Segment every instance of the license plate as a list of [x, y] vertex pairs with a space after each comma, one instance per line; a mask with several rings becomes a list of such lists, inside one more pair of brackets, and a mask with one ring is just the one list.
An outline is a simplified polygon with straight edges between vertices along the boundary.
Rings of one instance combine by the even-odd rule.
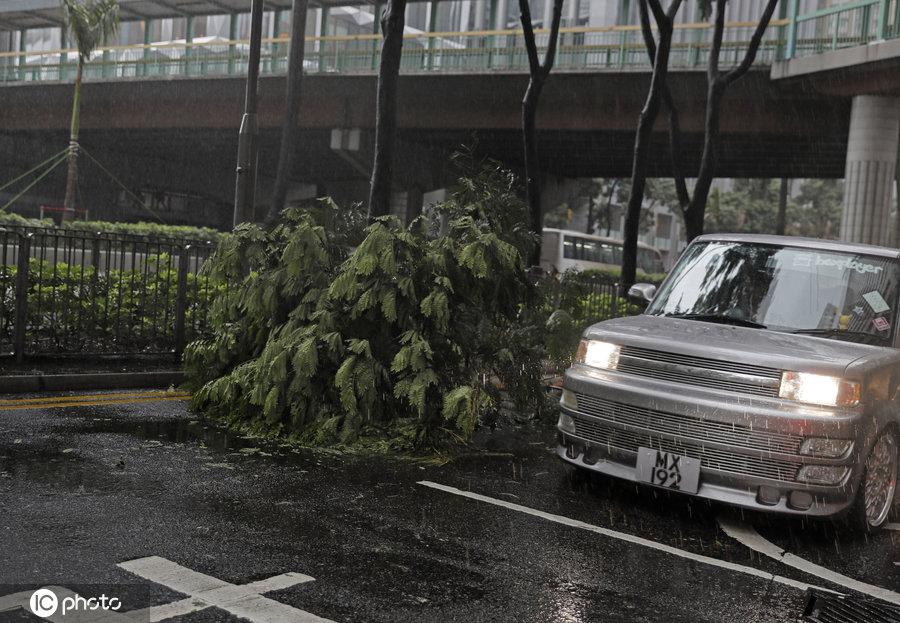
[[658, 450], [639, 447], [637, 463], [638, 480], [655, 486], [692, 494], [696, 494], [699, 488], [700, 460]]

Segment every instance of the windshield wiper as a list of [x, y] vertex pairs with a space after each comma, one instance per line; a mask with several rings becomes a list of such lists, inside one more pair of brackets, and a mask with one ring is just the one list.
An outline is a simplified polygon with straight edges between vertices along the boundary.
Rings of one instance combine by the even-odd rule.
[[766, 325], [752, 321], [726, 315], [705, 313], [697, 313], [679, 314], [663, 314], [664, 316], [678, 318], [733, 325], [752, 328], [767, 329]]
[[811, 328], [807, 329], [802, 329], [791, 331], [792, 334], [810, 335], [828, 337], [840, 337], [855, 338], [865, 340], [870, 343], [874, 340], [876, 344], [881, 344], [887, 341], [887, 338], [863, 331], [842, 330], [838, 328]]

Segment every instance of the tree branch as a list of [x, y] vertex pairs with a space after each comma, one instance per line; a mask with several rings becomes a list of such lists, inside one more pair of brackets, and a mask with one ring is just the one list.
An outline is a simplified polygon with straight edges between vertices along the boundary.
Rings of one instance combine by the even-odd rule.
[[523, 35], [529, 63], [530, 75], [537, 76], [541, 69], [541, 65], [539, 60], [532, 23], [529, 4], [529, 0], [519, 0], [520, 15], [520, 19], [523, 29]]
[[652, 30], [647, 3], [647, 0], [640, 0], [639, 5], [639, 11], [641, 30], [650, 61], [651, 65], [655, 61], [656, 51], [656, 44]]
[[548, 46], [542, 68], [545, 76], [549, 74], [554, 64], [558, 42], [562, 11], [564, 0], [554, 0], [553, 9], [553, 13], [550, 32]]
[[730, 85], [745, 75], [749, 70], [754, 62], [764, 34], [767, 29], [779, 0], [768, 0], [765, 9], [761, 18], [757, 25], [745, 55], [741, 63], [726, 74], [722, 79], [725, 83]]
[[[664, 24], [668, 25], [671, 21], [668, 17], [667, 13], [663, 10], [659, 0], [648, 0], [652, 13], [659, 29], [663, 28]], [[676, 3], [680, 5], [680, 0]]]
[[709, 84], [711, 85], [719, 80], [719, 60], [723, 38], [725, 18], [726, 0], [716, 0], [716, 5], [714, 19], [714, 32], [710, 50], [707, 75]]

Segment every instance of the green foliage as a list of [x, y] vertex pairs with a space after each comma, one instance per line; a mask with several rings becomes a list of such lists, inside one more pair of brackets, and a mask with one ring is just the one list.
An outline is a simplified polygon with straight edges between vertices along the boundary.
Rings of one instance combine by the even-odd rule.
[[50, 219], [34, 219], [26, 218], [14, 213], [0, 212], [0, 227], [5, 225], [23, 227], [49, 227], [69, 231], [82, 231], [94, 233], [107, 233], [149, 236], [160, 238], [171, 238], [213, 243], [217, 242], [222, 233], [212, 228], [161, 224], [157, 223], [141, 222], [134, 223], [101, 221], [84, 221], [80, 220], [64, 222], [57, 225]]
[[99, 46], [104, 45], [114, 36], [118, 29], [119, 19], [119, 9], [118, 0], [61, 0], [67, 28], [73, 33], [81, 60], [86, 61]]
[[[149, 257], [148, 266], [132, 270], [113, 270], [97, 273], [93, 267], [30, 259], [27, 298], [26, 340], [33, 350], [47, 352], [158, 352], [172, 349], [172, 325], [176, 309], [177, 271], [167, 255]], [[188, 274], [187, 290], [186, 333], [189, 340], [205, 334], [206, 302], [216, 291], [205, 276]], [[0, 264], [0, 318], [14, 318], [17, 266]], [[0, 330], [7, 334], [0, 336], [0, 342], [10, 344], [13, 322], [0, 323]]]
[[[780, 180], [758, 179], [736, 179], [730, 192], [714, 189], [711, 193], [706, 215], [705, 227], [708, 232], [775, 233], [779, 200]], [[806, 179], [800, 182], [799, 191], [793, 197], [789, 196], [786, 208], [785, 234], [821, 238], [837, 238], [839, 231], [843, 193], [841, 180]]]
[[[494, 165], [476, 166], [461, 156], [466, 174], [432, 219], [419, 218], [405, 229], [393, 218], [380, 218], [364, 229], [359, 211], [343, 210], [323, 199], [315, 210], [290, 208], [271, 231], [245, 224], [223, 239], [208, 265], [211, 277], [238, 284], [231, 296], [219, 297], [211, 312], [216, 336], [191, 343], [186, 353], [186, 366], [197, 409], [258, 432], [288, 435], [312, 444], [347, 444], [365, 437], [393, 438], [413, 447], [471, 435], [478, 421], [497, 410], [503, 391], [522, 408], [540, 404], [541, 347], [538, 333], [522, 311], [536, 306], [536, 290], [527, 277], [523, 259], [535, 241], [525, 225], [528, 215], [511, 174]], [[447, 230], [435, 235], [442, 216]]]

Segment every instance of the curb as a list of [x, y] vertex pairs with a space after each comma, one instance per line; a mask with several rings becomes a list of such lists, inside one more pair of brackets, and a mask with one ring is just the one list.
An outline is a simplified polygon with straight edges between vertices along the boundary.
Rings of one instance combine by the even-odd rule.
[[131, 389], [166, 389], [171, 386], [178, 386], [184, 381], [184, 373], [180, 371], [161, 371], [159, 372], [68, 374], [52, 375], [42, 375], [0, 376], [0, 394], [9, 393], [26, 393], [56, 391], [94, 390]]

